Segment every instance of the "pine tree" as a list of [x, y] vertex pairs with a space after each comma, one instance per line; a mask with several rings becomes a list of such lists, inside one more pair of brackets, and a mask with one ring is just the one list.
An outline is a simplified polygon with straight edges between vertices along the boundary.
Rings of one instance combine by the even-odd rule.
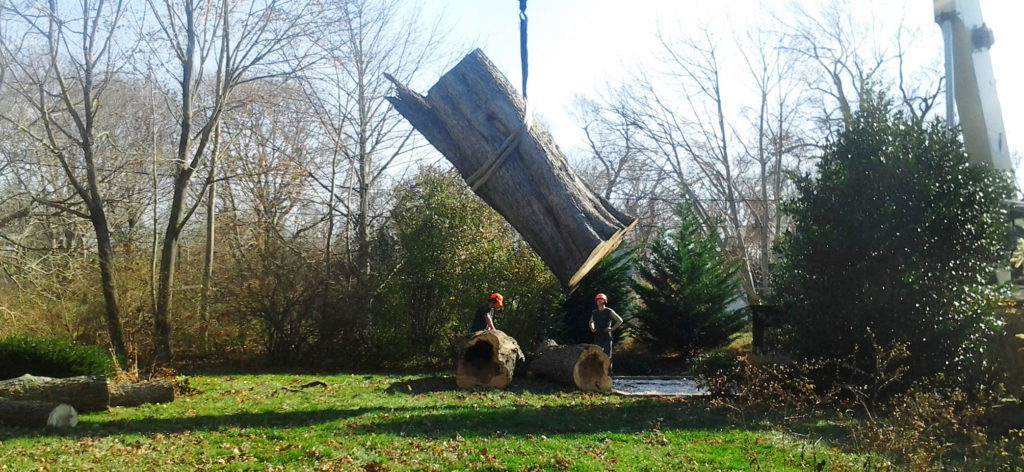
[[[568, 343], [593, 343], [593, 335], [589, 329], [589, 320], [591, 312], [596, 308], [594, 297], [599, 293], [604, 293], [609, 299], [608, 305], [627, 321], [631, 319], [636, 307], [632, 291], [632, 260], [634, 256], [634, 250], [620, 250], [605, 258], [580, 282], [575, 291], [568, 295], [563, 303], [564, 334]], [[617, 341], [624, 331], [620, 329], [613, 333]]]
[[643, 309], [637, 313], [641, 338], [656, 352], [688, 352], [718, 346], [726, 342], [730, 335], [740, 330], [746, 321], [741, 311], [728, 311], [727, 307], [739, 294], [737, 268], [721, 254], [713, 234], [703, 234], [698, 220], [690, 208], [681, 206], [676, 209], [678, 224], [670, 233], [655, 239], [639, 259], [636, 270], [637, 280], [633, 288], [642, 301]]

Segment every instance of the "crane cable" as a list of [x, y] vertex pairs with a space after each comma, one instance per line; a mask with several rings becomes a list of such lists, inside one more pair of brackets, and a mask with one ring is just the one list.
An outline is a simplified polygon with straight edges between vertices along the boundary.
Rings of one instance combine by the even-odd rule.
[[524, 101], [527, 97], [528, 59], [527, 42], [527, 27], [528, 19], [526, 13], [526, 8], [527, 0], [519, 0], [520, 50], [521, 54], [522, 82], [522, 92]]

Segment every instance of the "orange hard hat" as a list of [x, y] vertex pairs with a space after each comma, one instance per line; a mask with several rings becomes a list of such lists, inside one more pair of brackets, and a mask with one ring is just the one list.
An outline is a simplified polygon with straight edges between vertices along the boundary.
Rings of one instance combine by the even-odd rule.
[[490, 295], [489, 299], [495, 303], [497, 307], [502, 307], [503, 305], [503, 297], [499, 292], [495, 292]]
[[598, 293], [595, 297], [595, 301], [600, 300], [606, 303], [608, 302], [608, 299], [606, 295], [602, 293]]

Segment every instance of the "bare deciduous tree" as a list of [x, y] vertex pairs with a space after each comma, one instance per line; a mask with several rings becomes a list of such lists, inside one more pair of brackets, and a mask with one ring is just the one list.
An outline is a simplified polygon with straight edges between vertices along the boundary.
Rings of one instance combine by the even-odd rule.
[[104, 130], [98, 128], [104, 92], [133, 53], [130, 43], [127, 48], [120, 28], [126, 9], [121, 1], [110, 2], [82, 0], [73, 7], [51, 0], [45, 2], [29, 1], [4, 4], [0, 14], [8, 25], [2, 42], [5, 81], [10, 81], [20, 105], [0, 111], [0, 117], [28, 137], [34, 146], [56, 162], [63, 173], [63, 181], [56, 185], [72, 188], [74, 199], [65, 198], [55, 199], [48, 195], [34, 194], [37, 203], [86, 219], [91, 223], [96, 240], [101, 286], [105, 302], [105, 318], [112, 348], [120, 355], [127, 355], [122, 328], [106, 199], [106, 181], [114, 170], [103, 166], [112, 162], [107, 157], [116, 152]]
[[172, 51], [171, 57], [178, 68], [167, 72], [180, 87], [177, 105], [173, 108], [179, 126], [177, 150], [174, 155], [173, 186], [161, 250], [157, 303], [154, 312], [154, 360], [158, 363], [168, 363], [172, 357], [170, 318], [178, 243], [185, 225], [201, 202], [202, 189], [189, 199], [195, 173], [210, 160], [215, 133], [223, 114], [232, 102], [232, 94], [240, 85], [272, 77], [288, 77], [305, 64], [305, 57], [296, 57], [296, 52], [308, 49], [304, 36], [311, 31], [307, 27], [317, 16], [310, 1], [268, 0], [259, 2], [179, 0], [146, 0], [154, 12], [153, 17], [161, 42]]

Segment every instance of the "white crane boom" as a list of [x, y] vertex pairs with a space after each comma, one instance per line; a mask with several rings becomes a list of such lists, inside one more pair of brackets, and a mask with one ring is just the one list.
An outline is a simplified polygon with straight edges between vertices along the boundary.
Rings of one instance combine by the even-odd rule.
[[1014, 172], [1010, 158], [989, 50], [994, 41], [992, 32], [983, 21], [978, 0], [933, 0], [935, 19], [942, 29], [945, 46], [947, 122], [952, 126], [956, 124], [957, 109], [967, 152], [972, 161], [988, 164], [999, 170]]

